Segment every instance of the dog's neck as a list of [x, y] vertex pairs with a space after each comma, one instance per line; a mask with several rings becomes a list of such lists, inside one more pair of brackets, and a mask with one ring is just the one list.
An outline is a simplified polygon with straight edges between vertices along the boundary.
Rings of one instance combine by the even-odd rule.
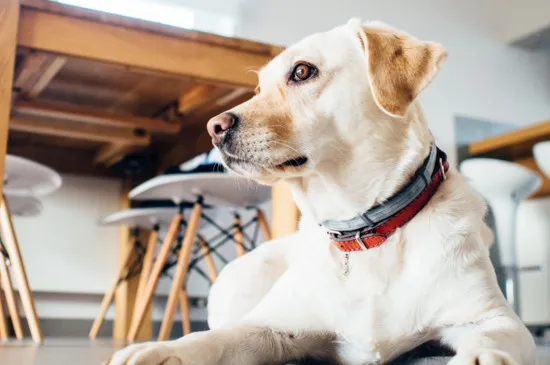
[[[398, 126], [392, 126], [376, 131], [367, 131], [361, 130], [360, 120], [358, 126], [357, 140], [349, 141], [352, 148], [347, 159], [340, 159], [319, 167], [314, 174], [296, 179], [289, 180], [295, 200], [303, 215], [314, 219], [318, 223], [327, 220], [343, 220], [351, 218], [386, 200], [407, 184], [414, 173], [422, 164], [429, 152], [432, 139], [420, 108], [416, 103], [411, 106], [404, 120], [388, 120], [383, 123], [403, 123]], [[379, 133], [381, 138], [364, 138], [365, 133]]]

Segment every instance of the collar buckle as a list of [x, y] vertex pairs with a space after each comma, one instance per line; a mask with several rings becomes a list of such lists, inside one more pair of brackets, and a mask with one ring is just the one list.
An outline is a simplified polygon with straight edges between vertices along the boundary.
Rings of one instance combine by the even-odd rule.
[[442, 158], [439, 158], [439, 165], [441, 173], [442, 173], [442, 177], [444, 181], [448, 178], [447, 177], [445, 170], [444, 165]]
[[361, 250], [365, 251], [369, 249], [368, 248], [363, 241], [361, 237], [361, 233], [362, 232], [358, 231], [355, 236], [355, 239], [357, 243], [358, 243], [361, 248]]

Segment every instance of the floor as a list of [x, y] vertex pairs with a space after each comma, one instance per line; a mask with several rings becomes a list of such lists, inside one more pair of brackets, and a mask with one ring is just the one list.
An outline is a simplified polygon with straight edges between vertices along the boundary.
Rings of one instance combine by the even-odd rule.
[[[16, 342], [0, 343], [0, 365], [99, 365], [104, 363], [116, 349], [121, 348], [108, 340], [91, 342], [83, 339], [46, 339], [42, 345], [36, 346], [31, 342]], [[550, 342], [539, 345], [538, 352], [539, 365], [550, 365]]]
[[110, 341], [96, 341], [92, 342], [84, 339], [46, 339], [39, 347], [30, 342], [23, 342], [11, 341], [7, 343], [0, 343], [0, 365], [7, 365], [102, 365], [120, 346], [116, 346]]

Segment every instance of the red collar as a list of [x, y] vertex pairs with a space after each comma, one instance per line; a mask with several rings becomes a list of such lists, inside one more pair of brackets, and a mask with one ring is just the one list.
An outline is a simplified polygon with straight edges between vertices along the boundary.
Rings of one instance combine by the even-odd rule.
[[[422, 179], [421, 175], [429, 168], [430, 180], [424, 179], [425, 182], [424, 187], [408, 204], [391, 215], [385, 218], [379, 223], [372, 224], [372, 221], [367, 218], [370, 212], [385, 207], [379, 206], [374, 208], [359, 216], [371, 224], [366, 227], [349, 231], [337, 232], [330, 230], [329, 234], [335, 247], [344, 252], [361, 251], [377, 247], [383, 244], [389, 236], [402, 226], [411, 221], [413, 217], [423, 209], [435, 193], [440, 185], [445, 180], [449, 165], [445, 153], [438, 149], [433, 145], [433, 151], [413, 178], [411, 184], [418, 179]], [[388, 200], [388, 202], [402, 198], [403, 193], [409, 189], [410, 185], [404, 188], [398, 193]], [[435, 156], [435, 163], [430, 164], [430, 160]]]

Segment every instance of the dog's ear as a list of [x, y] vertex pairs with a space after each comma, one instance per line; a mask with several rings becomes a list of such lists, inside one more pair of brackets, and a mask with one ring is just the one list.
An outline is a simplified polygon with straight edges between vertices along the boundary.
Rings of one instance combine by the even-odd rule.
[[446, 56], [446, 50], [437, 43], [421, 41], [409, 35], [392, 29], [379, 23], [357, 26], [360, 41], [368, 59], [368, 72], [370, 85], [377, 105], [390, 116], [403, 117], [411, 103], [430, 82], [437, 73]]

